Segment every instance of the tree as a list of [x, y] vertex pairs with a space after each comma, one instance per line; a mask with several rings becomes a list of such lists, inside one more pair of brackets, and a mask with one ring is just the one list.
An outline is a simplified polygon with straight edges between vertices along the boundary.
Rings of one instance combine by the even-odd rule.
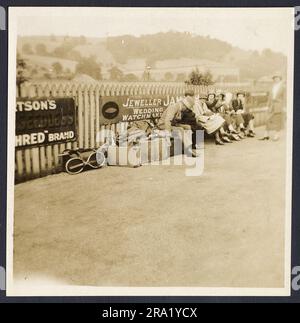
[[38, 43], [35, 48], [36, 54], [41, 55], [47, 55], [47, 50], [46, 45], [42, 43]]
[[16, 84], [20, 95], [21, 87], [21, 85], [25, 82], [29, 80], [29, 76], [28, 67], [26, 62], [18, 53], [17, 56], [17, 69]]
[[57, 40], [55, 35], [53, 34], [51, 34], [50, 39], [52, 42], [56, 42]]
[[185, 82], [186, 80], [186, 74], [184, 73], [178, 73], [176, 79], [177, 82]]
[[70, 68], [66, 68], [65, 71], [64, 75], [65, 79], [70, 80], [74, 77], [74, 76]]
[[[124, 35], [113, 37], [109, 37], [106, 43], [108, 51], [109, 50], [117, 62], [123, 63], [130, 59], [142, 58], [147, 60], [146, 63], [152, 67], [155, 62], [168, 59], [179, 59], [183, 57], [195, 59], [208, 59], [214, 61], [222, 59], [231, 52], [232, 46], [226, 42], [215, 39], [211, 39], [203, 36], [196, 36], [191, 33], [184, 33], [172, 31], [167, 32], [160, 32], [155, 34], [136, 36]], [[182, 46], [178, 46], [178, 44], [182, 44]]]
[[129, 74], [125, 74], [123, 78], [123, 81], [128, 82], [135, 82], [139, 80], [138, 76], [134, 75], [136, 74], [130, 73]]
[[72, 49], [74, 50], [72, 50], [66, 53], [68, 54], [65, 54], [64, 52], [64, 57], [66, 57], [70, 59], [71, 60], [80, 61], [82, 58], [82, 56], [80, 52], [76, 50]]
[[63, 44], [57, 47], [53, 50], [52, 55], [53, 56], [61, 58], [67, 58], [67, 54], [71, 51], [71, 47], [65, 44]]
[[91, 58], [82, 58], [78, 63], [76, 67], [76, 73], [79, 74], [86, 74], [97, 80], [101, 80], [102, 79], [101, 68], [99, 64], [97, 63], [95, 59]]
[[213, 77], [212, 73], [208, 70], [204, 73], [203, 78], [203, 80], [204, 84], [202, 84], [208, 86], [214, 84]]
[[22, 52], [25, 54], [33, 54], [33, 52], [32, 47], [30, 43], [26, 43], [24, 44], [23, 44], [22, 48]]
[[164, 76], [164, 80], [167, 81], [172, 81], [174, 77], [172, 73], [170, 72], [166, 72]]
[[29, 76], [34, 77], [38, 74], [38, 69], [36, 68], [34, 68], [32, 69], [30, 74], [32, 74]]
[[63, 67], [60, 62], [55, 62], [52, 64], [52, 68], [56, 74], [61, 74], [63, 71]]
[[267, 48], [268, 49], [264, 49], [262, 52], [262, 56], [267, 58], [271, 58], [272, 57], [272, 53], [271, 49]]
[[86, 38], [84, 37], [86, 36], [81, 35], [79, 38], [79, 44], [82, 45], [86, 44], [87, 42]]
[[212, 79], [213, 77], [209, 70], [204, 73], [200, 72], [198, 68], [196, 68], [190, 73], [189, 78], [186, 82], [187, 84], [196, 85], [206, 85], [206, 86], [214, 84], [214, 83]]
[[44, 78], [48, 80], [50, 80], [52, 78], [51, 73], [47, 72], [43, 74]]
[[110, 75], [110, 80], [113, 81], [122, 81], [123, 77], [123, 73], [117, 66], [113, 66], [109, 71]]

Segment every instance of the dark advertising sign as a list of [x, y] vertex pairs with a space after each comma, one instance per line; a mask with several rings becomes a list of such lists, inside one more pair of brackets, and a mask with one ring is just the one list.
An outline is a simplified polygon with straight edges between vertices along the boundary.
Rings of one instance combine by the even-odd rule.
[[139, 96], [125, 96], [105, 97], [101, 98], [100, 111], [100, 123], [104, 124], [120, 122], [128, 122], [151, 119], [156, 119], [160, 117], [168, 105], [177, 101], [182, 97], [177, 96], [173, 96], [167, 95], [163, 96], [153, 95], [141, 95]]
[[16, 148], [37, 146], [68, 142], [76, 140], [76, 129], [75, 106], [75, 102], [73, 98], [23, 98], [16, 101], [16, 133], [15, 144]]

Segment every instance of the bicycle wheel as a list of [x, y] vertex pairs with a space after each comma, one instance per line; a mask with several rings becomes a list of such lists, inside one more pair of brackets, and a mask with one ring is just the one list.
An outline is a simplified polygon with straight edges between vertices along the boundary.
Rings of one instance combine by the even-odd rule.
[[85, 165], [83, 161], [79, 158], [75, 157], [76, 158], [72, 158], [67, 161], [65, 166], [67, 173], [72, 175], [80, 173], [83, 169]]
[[89, 157], [87, 163], [89, 166], [95, 169], [99, 168], [103, 166], [105, 162], [105, 157], [103, 153], [101, 152], [93, 152]]

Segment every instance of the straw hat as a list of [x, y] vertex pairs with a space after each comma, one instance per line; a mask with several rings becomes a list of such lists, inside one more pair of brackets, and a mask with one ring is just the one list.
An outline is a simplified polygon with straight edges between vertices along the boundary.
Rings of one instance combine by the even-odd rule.
[[205, 94], [204, 93], [200, 93], [199, 95], [199, 99], [205, 99], [206, 100], [208, 96]]
[[186, 90], [184, 95], [185, 95], [186, 98], [188, 96], [193, 97], [195, 94], [193, 90], [192, 90]]
[[182, 101], [185, 106], [189, 109], [192, 109], [195, 103], [194, 98], [191, 96], [186, 96]]

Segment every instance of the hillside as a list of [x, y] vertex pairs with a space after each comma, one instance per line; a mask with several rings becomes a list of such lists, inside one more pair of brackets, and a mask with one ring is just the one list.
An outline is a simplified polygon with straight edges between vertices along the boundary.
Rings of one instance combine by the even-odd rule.
[[[40, 66], [49, 70], [53, 69], [53, 64], [58, 63], [62, 68], [61, 72], [76, 73], [76, 67], [77, 63], [87, 59], [96, 63], [101, 71], [101, 77], [107, 79], [111, 77], [111, 69], [116, 68], [120, 73], [130, 75], [139, 79], [143, 77], [146, 65], [151, 68], [151, 75], [152, 79], [184, 80], [190, 71], [196, 67], [203, 71], [210, 70], [216, 81], [223, 81], [252, 80], [267, 76], [278, 70], [284, 71], [286, 64], [286, 56], [267, 49], [260, 53], [256, 51], [246, 51], [232, 46], [228, 43], [207, 37], [193, 35], [189, 33], [169, 32], [150, 35], [145, 35], [138, 37], [126, 35], [116, 37], [100, 38], [95, 38], [60, 36], [18, 37], [18, 52], [37, 68]], [[89, 74], [83, 68], [82, 72]]]
[[56, 57], [46, 56], [36, 55], [34, 54], [30, 55], [26, 54], [22, 56], [24, 59], [29, 61], [33, 66], [38, 67], [43, 67], [49, 69], [56, 62], [61, 64], [64, 68], [69, 70], [74, 73], [76, 69], [77, 61], [60, 58]]

